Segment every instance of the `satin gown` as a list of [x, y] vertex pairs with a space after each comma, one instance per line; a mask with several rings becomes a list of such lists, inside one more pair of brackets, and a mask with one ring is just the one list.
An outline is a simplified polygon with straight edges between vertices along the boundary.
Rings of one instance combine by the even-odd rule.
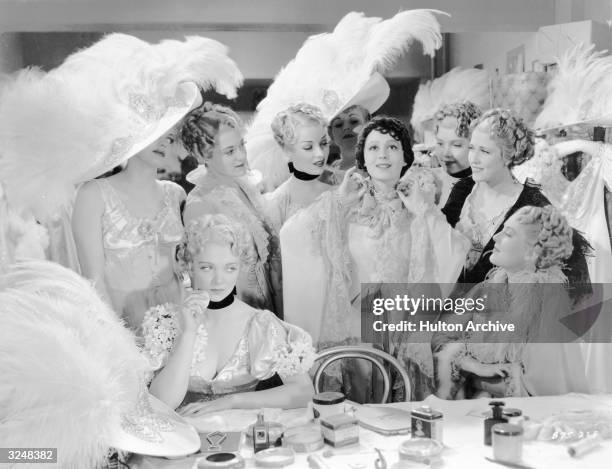
[[[250, 316], [234, 350], [226, 362], [218, 372], [205, 367], [206, 357], [205, 350], [210, 333], [208, 311], [204, 311], [202, 323], [198, 327], [192, 360], [187, 394], [182, 405], [199, 400], [212, 400], [222, 395], [255, 390], [259, 382], [271, 378], [277, 373], [281, 379], [308, 372], [314, 361], [315, 354], [310, 336], [301, 329], [282, 321], [269, 311], [250, 308]], [[148, 310], [144, 322], [144, 351], [155, 371], [164, 367], [171, 353], [178, 329], [180, 311], [176, 304], [168, 304]]]
[[178, 301], [181, 297], [181, 285], [176, 270], [175, 256], [177, 245], [183, 240], [184, 232], [180, 216], [180, 202], [184, 196], [184, 191], [180, 186], [168, 181], [160, 181], [164, 191], [164, 205], [154, 218], [139, 218], [130, 213], [118, 193], [107, 180], [101, 179], [96, 181], [101, 191], [104, 203], [104, 212], [102, 218], [102, 231], [105, 262], [105, 281], [113, 308], [126, 320], [128, 326], [140, 334], [144, 313], [152, 306], [171, 301]]

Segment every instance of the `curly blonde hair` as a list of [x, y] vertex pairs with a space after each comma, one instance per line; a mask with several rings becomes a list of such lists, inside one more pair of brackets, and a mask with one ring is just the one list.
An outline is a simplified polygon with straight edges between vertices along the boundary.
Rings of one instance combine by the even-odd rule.
[[184, 119], [179, 134], [182, 143], [184, 147], [191, 155], [205, 159], [211, 158], [216, 138], [222, 125], [240, 130], [244, 134], [244, 124], [236, 113], [228, 107], [209, 102], [205, 102], [200, 106], [189, 113]]
[[573, 245], [572, 241], [573, 231], [566, 219], [558, 210], [551, 205], [542, 207], [526, 206], [521, 208], [514, 214], [518, 222], [527, 225], [535, 225], [538, 229], [538, 234], [534, 248], [536, 256], [536, 270], [547, 269], [553, 267], [563, 267], [566, 260], [572, 255], [573, 249]]
[[491, 138], [497, 142], [500, 148], [502, 157], [506, 164], [509, 168], [519, 165], [531, 158], [534, 154], [534, 132], [524, 124], [523, 120], [510, 110], [497, 108], [488, 111], [481, 115], [476, 121], [472, 123], [472, 132], [477, 128], [488, 129]]
[[205, 245], [211, 242], [229, 245], [231, 252], [239, 259], [241, 264], [252, 264], [255, 260], [255, 253], [248, 233], [243, 225], [222, 214], [216, 214], [212, 215], [205, 215], [191, 221], [186, 227], [186, 239], [179, 252], [179, 256], [182, 261], [189, 265], [202, 250]]
[[457, 136], [469, 139], [471, 134], [471, 126], [472, 122], [478, 119], [482, 114], [481, 109], [475, 104], [469, 101], [464, 101], [444, 105], [435, 112], [434, 116], [436, 134], [440, 124], [446, 117], [452, 117], [456, 119], [457, 125], [455, 132]]
[[306, 103], [299, 103], [288, 108], [278, 113], [272, 121], [271, 126], [275, 141], [283, 148], [296, 142], [297, 127], [301, 125], [305, 121], [321, 125], [327, 131], [328, 122], [319, 107]]

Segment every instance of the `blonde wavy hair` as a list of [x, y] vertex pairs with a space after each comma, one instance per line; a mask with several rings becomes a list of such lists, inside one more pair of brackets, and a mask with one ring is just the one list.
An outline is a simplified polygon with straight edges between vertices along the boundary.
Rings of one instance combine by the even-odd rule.
[[528, 206], [520, 208], [515, 214], [519, 223], [527, 225], [535, 225], [539, 230], [534, 249], [536, 256], [536, 269], [540, 270], [547, 269], [554, 267], [563, 267], [566, 261], [571, 255], [573, 251], [573, 245], [572, 241], [573, 231], [566, 219], [558, 210], [551, 205], [542, 207]]
[[535, 144], [533, 131], [526, 126], [521, 118], [516, 115], [513, 111], [499, 108], [495, 108], [485, 112], [476, 120], [472, 124], [472, 132], [479, 127], [484, 130], [488, 130], [490, 137], [499, 145], [502, 157], [508, 167], [518, 166], [529, 159], [534, 155], [534, 146]]
[[179, 256], [180, 260], [189, 265], [202, 250], [207, 243], [215, 243], [229, 245], [231, 251], [240, 261], [241, 265], [249, 265], [255, 262], [255, 253], [248, 233], [243, 225], [222, 214], [216, 214], [212, 215], [205, 215], [191, 221], [186, 227], [186, 240], [179, 252]]
[[272, 121], [271, 126], [275, 141], [283, 148], [296, 142], [297, 135], [297, 128], [305, 121], [321, 125], [327, 131], [328, 122], [323, 113], [318, 107], [307, 103], [299, 103], [288, 108], [278, 113]]

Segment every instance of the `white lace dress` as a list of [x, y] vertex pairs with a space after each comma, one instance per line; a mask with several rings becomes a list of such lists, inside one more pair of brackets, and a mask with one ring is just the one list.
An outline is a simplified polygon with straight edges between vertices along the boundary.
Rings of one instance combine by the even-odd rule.
[[[396, 191], [384, 196], [369, 192], [360, 200], [350, 203], [335, 191], [324, 193], [317, 201], [288, 220], [280, 232], [284, 278], [283, 289], [286, 320], [306, 330], [320, 349], [335, 344], [361, 342], [361, 288], [363, 283], [429, 283], [450, 284], [458, 277], [470, 242], [449, 226], [437, 207], [432, 205], [424, 214], [415, 215], [405, 208]], [[395, 353], [416, 364], [420, 371], [430, 378], [434, 375], [429, 341], [406, 333], [395, 344]], [[420, 295], [419, 286], [411, 285], [414, 294]], [[413, 395], [419, 396], [419, 390], [413, 390]]]

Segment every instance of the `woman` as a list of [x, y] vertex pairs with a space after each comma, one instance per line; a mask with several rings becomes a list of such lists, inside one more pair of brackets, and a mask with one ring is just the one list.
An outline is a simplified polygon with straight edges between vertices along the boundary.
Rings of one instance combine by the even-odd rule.
[[157, 180], [157, 169], [163, 165], [166, 158], [170, 158], [168, 147], [173, 144], [174, 137], [170, 134], [162, 137], [130, 159], [125, 169], [113, 176], [85, 183], [78, 191], [73, 214], [73, 228], [83, 275], [93, 280], [103, 296], [126, 321], [131, 328], [139, 330], [145, 311], [153, 305], [176, 300], [180, 297], [180, 283], [175, 272], [175, 251], [183, 237], [183, 228], [180, 216], [180, 205], [186, 196], [182, 188], [175, 183]]
[[[518, 117], [508, 110], [493, 109], [483, 114], [474, 124], [470, 142], [469, 161], [472, 172], [471, 179], [466, 178], [459, 181], [454, 188], [456, 197], [453, 202], [453, 207], [446, 211], [447, 219], [452, 220], [458, 219], [457, 228], [472, 240], [472, 247], [458, 281], [462, 283], [478, 283], [484, 280], [492, 265], [490, 258], [494, 243], [493, 236], [503, 230], [506, 220], [520, 208], [527, 205], [542, 207], [551, 204], [538, 188], [528, 183], [520, 184], [513, 176], [511, 170], [515, 165], [519, 165], [533, 156], [533, 134]], [[575, 231], [573, 237], [574, 250], [567, 262], [567, 266], [564, 271], [569, 280], [573, 298], [580, 296], [590, 285], [585, 257], [587, 242]], [[472, 190], [467, 190], [468, 185], [473, 185]]]
[[[435, 185], [432, 179], [427, 181], [427, 173], [417, 172], [407, 174], [399, 186], [400, 178], [407, 172], [413, 161], [412, 147], [407, 128], [397, 119], [379, 116], [368, 123], [359, 135], [356, 155], [357, 167], [365, 171], [365, 178], [352, 169], [348, 171], [339, 189], [324, 194], [320, 199], [286, 223], [281, 231], [281, 246], [283, 254], [284, 292], [286, 319], [309, 332], [319, 348], [342, 343], [361, 343], [361, 285], [367, 283], [412, 283], [421, 282], [440, 283], [451, 282], [459, 272], [469, 243], [461, 234], [453, 231], [433, 204]], [[424, 398], [431, 389], [433, 371], [429, 343], [395, 344], [413, 365], [413, 397]], [[421, 188], [425, 189], [426, 197], [421, 196]]]
[[[250, 408], [275, 407], [289, 408], [306, 406], [313, 393], [312, 383], [307, 373], [315, 358], [310, 337], [302, 330], [278, 319], [269, 311], [255, 309], [235, 297], [234, 290], [241, 270], [249, 267], [254, 255], [251, 244], [242, 228], [223, 215], [207, 215], [189, 222], [184, 257], [189, 267], [194, 293], [186, 299], [182, 307], [172, 304], [156, 307], [147, 312], [144, 325], [145, 350], [158, 372], [152, 380], [150, 388], [151, 393], [174, 408], [182, 404], [191, 404], [184, 408], [184, 413], [193, 415], [233, 408]], [[280, 377], [282, 385], [272, 389], [256, 390], [257, 384], [276, 375]]]
[[524, 206], [507, 220], [503, 230], [494, 236], [495, 246], [489, 260], [496, 266], [487, 276], [487, 280], [473, 289], [468, 296], [486, 298], [485, 310], [456, 317], [464, 327], [469, 322], [477, 324], [497, 321], [515, 326], [515, 332], [466, 332], [455, 334], [437, 334], [433, 341], [437, 367], [438, 386], [437, 395], [442, 398], [491, 397], [564, 394], [570, 392], [584, 392], [588, 389], [578, 343], [570, 344], [577, 337], [563, 323], [563, 319], [571, 313], [571, 302], [565, 288], [566, 278], [561, 269], [573, 251], [572, 230], [565, 218], [552, 205], [542, 207]]
[[335, 185], [339, 184], [342, 180], [346, 171], [355, 165], [355, 147], [357, 142], [357, 138], [360, 128], [371, 119], [370, 112], [363, 106], [357, 104], [348, 107], [331, 119], [329, 126], [328, 131], [333, 143], [339, 148], [340, 154], [340, 158], [333, 161], [327, 161], [326, 168], [319, 180], [328, 184]]
[[259, 192], [246, 178], [248, 166], [243, 138], [244, 128], [238, 116], [228, 107], [207, 103], [190, 113], [186, 118], [181, 131], [181, 138], [185, 147], [190, 153], [204, 162], [204, 167], [194, 172], [195, 177], [188, 178], [197, 186], [190, 192], [184, 211], [185, 225], [205, 214], [223, 213], [238, 222], [243, 223], [249, 228], [252, 247], [256, 255], [256, 261], [242, 269], [237, 284], [237, 293], [240, 298], [251, 306], [271, 310], [282, 318], [282, 303], [280, 273], [280, 256], [277, 236], [264, 212], [264, 202]]
[[[442, 164], [447, 175], [452, 179], [451, 186], [443, 197], [443, 206], [442, 211], [447, 217], [448, 222], [454, 227], [458, 220], [447, 215], [451, 213], [456, 214], [455, 204], [462, 204], [464, 200], [459, 190], [471, 190], [474, 181], [470, 177], [472, 173], [468, 157], [472, 123], [483, 113], [475, 104], [466, 101], [449, 104], [441, 107], [434, 115], [435, 153], [438, 159]], [[456, 185], [458, 182], [465, 180], [463, 184]], [[448, 177], [444, 180], [448, 181]]]
[[291, 176], [268, 196], [269, 207], [275, 227], [279, 230], [287, 220], [299, 210], [311, 204], [320, 195], [331, 187], [321, 182], [318, 178], [322, 174], [329, 151], [329, 138], [327, 132], [327, 123], [320, 109], [307, 103], [301, 103], [290, 107], [276, 115], [271, 124], [272, 129], [276, 143], [280, 146], [288, 159]]

